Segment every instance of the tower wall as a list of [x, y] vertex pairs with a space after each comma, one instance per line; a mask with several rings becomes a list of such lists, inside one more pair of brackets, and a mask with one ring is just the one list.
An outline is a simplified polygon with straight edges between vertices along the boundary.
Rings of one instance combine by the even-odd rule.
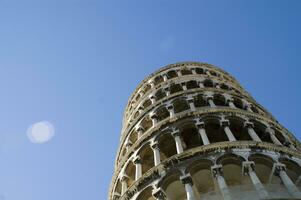
[[253, 99], [250, 94], [245, 91], [235, 79], [226, 72], [214, 66], [205, 63], [191, 62], [186, 62], [169, 65], [160, 69], [145, 79], [137, 88], [129, 99], [124, 115], [120, 144], [116, 158], [115, 169], [109, 192], [109, 200], [140, 200], [167, 199], [171, 200], [222, 199], [266, 199], [281, 198], [286, 199], [301, 198], [301, 163], [300, 144], [290, 132], [278, 123], [270, 113]]

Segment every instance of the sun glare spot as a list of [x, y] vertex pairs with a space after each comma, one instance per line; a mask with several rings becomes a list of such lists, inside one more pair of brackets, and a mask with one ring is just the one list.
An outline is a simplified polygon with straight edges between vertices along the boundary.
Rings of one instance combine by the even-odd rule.
[[29, 127], [27, 131], [27, 135], [29, 139], [32, 143], [44, 143], [52, 139], [54, 135], [54, 128], [52, 124], [50, 122], [46, 121], [42, 121], [33, 124]]

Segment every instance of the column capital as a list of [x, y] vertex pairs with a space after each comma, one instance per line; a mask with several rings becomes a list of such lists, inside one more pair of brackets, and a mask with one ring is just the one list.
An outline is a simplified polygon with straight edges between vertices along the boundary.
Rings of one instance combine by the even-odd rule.
[[151, 115], [150, 113], [150, 118], [153, 119], [157, 119], [158, 117], [156, 113], [152, 113]]
[[180, 181], [181, 179], [182, 184], [185, 184], [183, 185], [188, 184], [193, 185], [193, 181], [190, 175], [191, 174], [186, 174], [182, 176], [180, 176]]
[[174, 108], [172, 104], [168, 104], [166, 107], [168, 110], [172, 110]]
[[188, 97], [187, 100], [188, 103], [193, 103], [194, 101], [193, 97]]
[[274, 163], [274, 167], [273, 165], [274, 170], [274, 174], [277, 176], [279, 176], [280, 171], [286, 171], [286, 166], [284, 164], [280, 163]]
[[198, 127], [197, 128], [201, 129], [205, 128], [205, 123], [202, 121], [200, 121], [194, 124]]
[[138, 126], [136, 129], [136, 131], [144, 131], [144, 128], [142, 126]]
[[155, 142], [151, 143], [151, 145], [150, 145], [152, 149], [159, 149], [159, 144], [156, 140]]
[[242, 165], [243, 175], [247, 175], [251, 170], [254, 171], [255, 169], [255, 163], [252, 161], [246, 161], [242, 162]]
[[274, 129], [270, 128], [272, 127], [268, 127], [265, 129], [265, 133], [271, 134], [275, 135], [275, 133]]
[[180, 136], [180, 131], [178, 130], [173, 130], [171, 133], [171, 134], [173, 137]]
[[127, 181], [129, 178], [127, 175], [123, 175], [120, 179], [121, 182]]
[[126, 140], [125, 146], [127, 147], [131, 147], [132, 145], [132, 143], [129, 139], [127, 142]]
[[222, 165], [215, 165], [211, 167], [211, 171], [214, 178], [216, 178], [218, 176], [222, 176], [223, 174], [223, 172]]
[[138, 157], [135, 157], [134, 161], [133, 159], [134, 164], [141, 164], [142, 162], [140, 156], [136, 156]]
[[155, 188], [157, 189], [153, 189], [152, 194], [157, 200], [165, 200], [166, 199], [166, 195], [165, 194], [161, 188]]
[[220, 122], [220, 126], [225, 127], [230, 125], [230, 124], [229, 120], [223, 119], [221, 119]]
[[244, 122], [244, 127], [247, 128], [254, 128], [254, 124], [252, 123], [253, 122], [248, 121]]

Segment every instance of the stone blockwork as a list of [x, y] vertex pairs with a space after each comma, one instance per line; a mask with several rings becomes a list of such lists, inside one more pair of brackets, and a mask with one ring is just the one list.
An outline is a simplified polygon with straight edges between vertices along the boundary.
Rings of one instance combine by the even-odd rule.
[[292, 134], [275, 120], [273, 116], [253, 99], [240, 85], [234, 78], [224, 71], [210, 64], [194, 62], [186, 62], [169, 65], [162, 68], [149, 76], [139, 85], [130, 98], [125, 111], [119, 149], [117, 155], [114, 173], [109, 191], [109, 200], [177, 200], [218, 199], [301, 199], [301, 145]]

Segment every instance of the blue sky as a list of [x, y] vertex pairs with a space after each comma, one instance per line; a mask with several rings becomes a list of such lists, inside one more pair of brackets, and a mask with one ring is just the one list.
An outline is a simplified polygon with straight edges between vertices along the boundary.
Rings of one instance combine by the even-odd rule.
[[[47, 0], [0, 0], [0, 183], [0, 200], [105, 200], [113, 170], [114, 160], [118, 145], [123, 111], [129, 96], [142, 79], [161, 66], [180, 61], [203, 61], [219, 66], [235, 76], [248, 91], [286, 127], [301, 140], [300, 114], [301, 108], [300, 72], [301, 32], [301, 2], [296, 0], [284, 1], [269, 0], [247, 1], [158, 1]], [[44, 120], [51, 122], [55, 129], [55, 136], [48, 142], [41, 144], [32, 144], [25, 133], [31, 124]]]

